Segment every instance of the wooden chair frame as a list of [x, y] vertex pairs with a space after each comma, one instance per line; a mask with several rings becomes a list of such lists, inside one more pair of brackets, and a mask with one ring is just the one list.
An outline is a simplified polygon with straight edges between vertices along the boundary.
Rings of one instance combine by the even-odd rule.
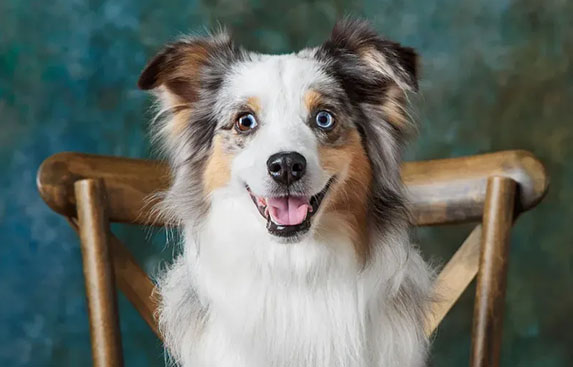
[[[506, 151], [468, 157], [404, 163], [402, 170], [402, 177], [408, 189], [415, 225], [421, 226], [467, 222], [480, 222], [441, 271], [434, 286], [439, 300], [434, 306], [426, 332], [432, 333], [477, 274], [477, 282], [472, 334], [472, 350], [470, 360], [472, 367], [495, 367], [499, 365], [510, 229], [517, 215], [536, 206], [543, 198], [548, 188], [549, 180], [544, 167], [532, 154], [524, 151]], [[152, 193], [168, 188], [170, 180], [168, 167], [161, 162], [73, 153], [59, 153], [45, 160], [38, 171], [37, 183], [41, 196], [54, 211], [66, 217], [80, 236], [88, 306], [94, 366], [119, 366], [123, 365], [115, 288], [121, 289], [160, 339], [154, 315], [157, 305], [153, 295], [154, 285], [126, 248], [110, 231], [109, 221], [147, 225], [167, 225], [150, 219], [148, 199]]]

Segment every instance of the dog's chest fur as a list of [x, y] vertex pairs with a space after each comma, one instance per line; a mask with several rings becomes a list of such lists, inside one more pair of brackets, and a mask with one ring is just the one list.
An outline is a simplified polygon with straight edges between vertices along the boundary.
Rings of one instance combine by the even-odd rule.
[[224, 353], [236, 351], [238, 360], [244, 361], [246, 366], [366, 366], [362, 360], [366, 355], [363, 342], [366, 338], [364, 306], [357, 295], [356, 284], [351, 284], [348, 278], [338, 283], [328, 282], [315, 285], [274, 282], [263, 280], [255, 281], [246, 289], [235, 283], [227, 284], [226, 298], [212, 301], [205, 337], [212, 340], [215, 346], [224, 338], [232, 347]]
[[[400, 314], [392, 307], [406, 275], [399, 263], [411, 261], [400, 244], [380, 243], [378, 252], [364, 269], [345, 252], [352, 248], [342, 226], [327, 237], [289, 245], [269, 243], [253, 215], [240, 200], [231, 200], [224, 198], [214, 199], [213, 209], [200, 235], [188, 233], [185, 246], [187, 252], [167, 275], [168, 286], [161, 287], [164, 307], [161, 317], [164, 328], [184, 330], [171, 347], [178, 349], [184, 366], [289, 367], [325, 367], [418, 366], [423, 358], [424, 349], [419, 340], [420, 325], [413, 324], [417, 317], [405, 310]], [[223, 230], [217, 225], [222, 216], [231, 214], [244, 219]], [[187, 316], [181, 316], [181, 308], [189, 308]]]

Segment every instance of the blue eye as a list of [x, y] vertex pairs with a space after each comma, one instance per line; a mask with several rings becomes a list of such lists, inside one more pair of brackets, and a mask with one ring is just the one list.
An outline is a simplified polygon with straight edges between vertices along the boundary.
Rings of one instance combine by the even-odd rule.
[[237, 130], [241, 132], [247, 132], [255, 128], [258, 124], [253, 114], [249, 113], [241, 115], [236, 121], [235, 124]]
[[334, 126], [335, 123], [334, 118], [329, 112], [325, 111], [319, 111], [316, 115], [315, 120], [318, 127], [324, 130], [331, 130]]

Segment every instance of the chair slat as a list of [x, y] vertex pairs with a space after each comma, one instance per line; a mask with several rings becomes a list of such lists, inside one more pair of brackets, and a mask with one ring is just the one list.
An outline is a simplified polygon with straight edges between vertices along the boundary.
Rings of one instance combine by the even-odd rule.
[[482, 225], [477, 225], [442, 270], [437, 278], [434, 286], [435, 302], [430, 313], [428, 323], [426, 330], [428, 335], [432, 334], [443, 319], [478, 273]]

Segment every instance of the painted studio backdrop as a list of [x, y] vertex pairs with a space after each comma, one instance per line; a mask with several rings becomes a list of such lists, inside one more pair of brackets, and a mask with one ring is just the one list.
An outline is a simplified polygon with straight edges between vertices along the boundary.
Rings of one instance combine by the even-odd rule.
[[[35, 187], [35, 172], [43, 159], [59, 151], [75, 151], [132, 157], [153, 157], [146, 130], [150, 115], [150, 98], [136, 88], [136, 80], [147, 59], [164, 43], [188, 32], [201, 32], [220, 23], [228, 26], [238, 43], [263, 52], [284, 53], [324, 41], [336, 19], [346, 14], [367, 17], [380, 33], [420, 51], [422, 68], [421, 93], [412, 99], [415, 117], [420, 126], [419, 137], [409, 148], [408, 160], [453, 157], [507, 149], [528, 149], [542, 159], [552, 176], [548, 197], [539, 207], [519, 218], [512, 234], [502, 361], [504, 367], [553, 367], [573, 365], [573, 271], [573, 1], [556, 0], [479, 0], [468, 2], [452, 0], [337, 0], [333, 1], [189, 0], [38, 1], [28, 0], [0, 0], [0, 366], [86, 366], [91, 364], [88, 323], [78, 238], [62, 217], [52, 213], [39, 197]], [[436, 336], [431, 356], [433, 366], [468, 366], [474, 287], [470, 287], [442, 324]], [[160, 343], [122, 294], [119, 298], [126, 366], [159, 366], [165, 363]], [[113, 228], [151, 275], [173, 256], [173, 246], [165, 246], [165, 233], [127, 226]], [[452, 254], [473, 226], [422, 228], [412, 234], [428, 259], [439, 265]]]

